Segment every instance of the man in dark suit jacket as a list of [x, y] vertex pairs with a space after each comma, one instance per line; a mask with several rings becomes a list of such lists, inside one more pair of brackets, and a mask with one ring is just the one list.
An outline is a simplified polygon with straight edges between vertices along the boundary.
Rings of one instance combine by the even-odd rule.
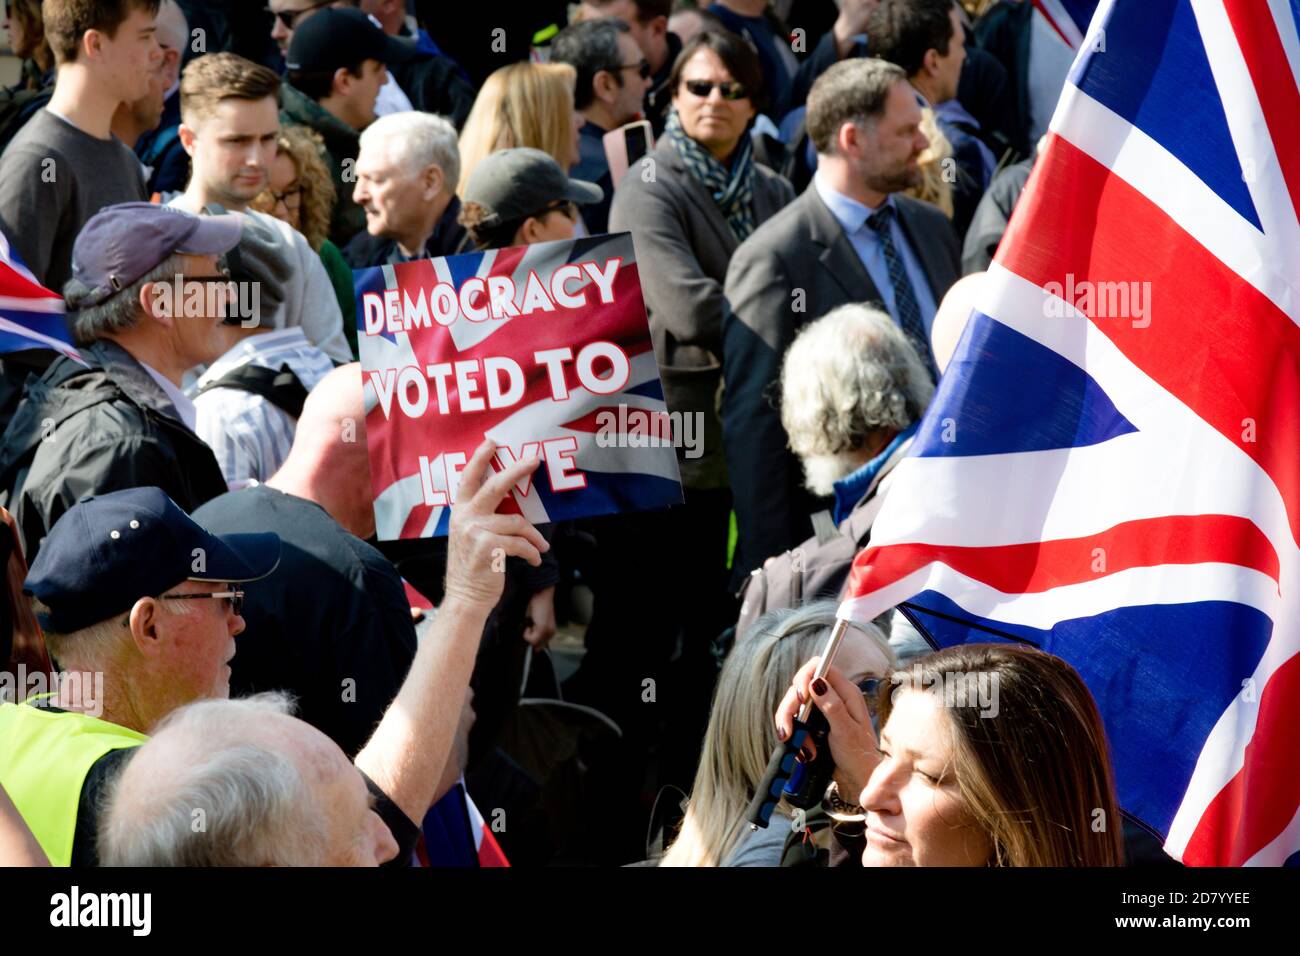
[[958, 242], [946, 217], [933, 206], [896, 194], [919, 181], [918, 156], [929, 144], [919, 129], [921, 109], [902, 69], [883, 60], [858, 60], [839, 63], [820, 78], [809, 95], [807, 127], [818, 155], [818, 174], [802, 195], [756, 231], [735, 251], [724, 286], [730, 310], [723, 322], [723, 438], [740, 535], [732, 568], [734, 584], [768, 557], [791, 548], [813, 534], [809, 517], [819, 504], [803, 487], [800, 465], [788, 448], [775, 399], [783, 354], [802, 325], [845, 303], [880, 302], [931, 363], [928, 332], [938, 301], [960, 274]]

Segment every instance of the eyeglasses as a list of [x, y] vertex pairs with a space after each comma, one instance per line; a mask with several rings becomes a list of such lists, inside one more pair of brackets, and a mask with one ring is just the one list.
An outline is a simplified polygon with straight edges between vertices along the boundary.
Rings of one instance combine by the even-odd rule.
[[637, 70], [642, 80], [650, 78], [652, 74], [651, 66], [647, 60], [643, 59], [640, 62], [632, 64], [625, 64], [620, 66], [618, 72], [630, 70]]
[[281, 193], [268, 188], [267, 192], [277, 205], [282, 203], [289, 212], [295, 212], [300, 208], [301, 204], [302, 186], [296, 186]]
[[245, 591], [236, 589], [228, 591], [216, 592], [163, 594], [160, 598], [175, 600], [225, 599], [230, 601], [231, 609], [236, 616], [241, 614]]
[[231, 292], [232, 276], [228, 268], [220, 268], [217, 274], [207, 275], [189, 275], [183, 274], [178, 277], [182, 283], [198, 282], [207, 285], [215, 285], [224, 286], [226, 292]]
[[269, 8], [264, 8], [264, 12], [271, 14], [277, 18], [286, 30], [294, 30], [298, 19], [302, 14], [316, 10], [329, 5], [336, 0], [324, 0], [307, 7], [295, 10], [281, 11], [274, 11]]
[[576, 221], [578, 217], [578, 211], [575, 203], [568, 200], [560, 200], [546, 207], [538, 214], [538, 218], [543, 217], [552, 212], [558, 211], [562, 213], [571, 220]]
[[730, 81], [721, 83], [701, 80], [685, 80], [684, 85], [691, 94], [703, 99], [708, 98], [716, 86], [719, 90], [723, 99], [733, 101], [747, 98], [749, 94], [747, 88], [741, 83], [737, 81]]

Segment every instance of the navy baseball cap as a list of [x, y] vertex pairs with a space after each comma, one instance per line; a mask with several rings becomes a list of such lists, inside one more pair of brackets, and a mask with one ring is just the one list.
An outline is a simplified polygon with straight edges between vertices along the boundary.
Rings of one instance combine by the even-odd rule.
[[176, 208], [144, 202], [127, 202], [106, 207], [89, 219], [75, 239], [72, 257], [72, 277], [63, 289], [68, 306], [73, 309], [96, 305], [135, 282], [174, 254], [203, 255], [222, 255], [239, 244], [243, 222], [239, 216], [198, 216]]
[[24, 583], [24, 592], [37, 598], [51, 610], [39, 620], [43, 629], [59, 634], [74, 632], [129, 610], [141, 597], [156, 597], [185, 580], [212, 582], [247, 582], [266, 577], [279, 565], [280, 537], [273, 533], [213, 535], [195, 522], [158, 487], [140, 487], [84, 498], [58, 519], [44, 541]]
[[415, 45], [390, 36], [358, 8], [329, 8], [320, 11], [295, 28], [286, 54], [286, 70], [312, 73], [329, 72], [353, 66], [371, 58], [389, 65], [408, 62], [416, 52]]

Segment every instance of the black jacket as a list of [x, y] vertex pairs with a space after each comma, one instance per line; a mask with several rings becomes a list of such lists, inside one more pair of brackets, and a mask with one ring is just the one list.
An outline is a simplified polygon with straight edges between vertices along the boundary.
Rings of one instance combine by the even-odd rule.
[[58, 518], [82, 498], [132, 487], [158, 486], [187, 512], [228, 490], [212, 450], [181, 422], [173, 405], [147, 371], [120, 346], [103, 340], [80, 350], [91, 365], [84, 367], [67, 358], [59, 357], [39, 379], [30, 380], [23, 400], [0, 441], [0, 504], [13, 513], [21, 532], [29, 563], [34, 560], [41, 542]]
[[[458, 65], [448, 57], [435, 55], [418, 48], [416, 55], [406, 62], [390, 66], [389, 70], [395, 81], [410, 100], [415, 110], [437, 114], [447, 118], [459, 131], [467, 118], [476, 95], [476, 88], [460, 73]], [[413, 43], [417, 39], [404, 29], [401, 38]]]
[[995, 175], [976, 209], [964, 241], [962, 253], [962, 270], [964, 275], [987, 270], [1006, 230], [1010, 217], [1031, 173], [1034, 160], [1030, 158], [1003, 169]]
[[1030, 153], [1029, 53], [1033, 5], [1029, 2], [1009, 2], [1005, 0], [988, 9], [976, 22], [973, 29], [980, 47], [994, 56], [1003, 66], [1007, 75], [1007, 92], [1014, 110], [1014, 124], [1012, 128], [1012, 145], [1022, 156]]
[[[461, 205], [459, 198], [454, 196], [425, 243], [423, 255], [415, 258], [434, 258], [454, 255], [473, 250], [467, 231], [458, 221]], [[405, 261], [397, 248], [395, 239], [382, 236], [373, 236], [363, 229], [341, 250], [344, 259], [352, 270], [380, 266]]]

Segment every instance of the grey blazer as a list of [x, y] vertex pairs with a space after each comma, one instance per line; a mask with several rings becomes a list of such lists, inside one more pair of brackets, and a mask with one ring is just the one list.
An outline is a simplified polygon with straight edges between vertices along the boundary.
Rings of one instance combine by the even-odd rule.
[[[703, 413], [703, 456], [689, 460], [678, 450], [683, 483], [692, 488], [721, 488], [728, 484], [716, 398], [721, 382], [721, 337], [725, 305], [723, 286], [729, 261], [739, 244], [708, 191], [691, 176], [672, 145], [665, 138], [649, 156], [652, 164], [633, 164], [616, 188], [609, 219], [609, 232], [631, 231], [634, 240], [639, 274], [668, 408], [683, 413]], [[755, 165], [754, 206], [756, 222], [761, 225], [794, 199], [794, 191], [786, 179], [762, 166]]]
[[[840, 225], [810, 183], [801, 196], [753, 233], [733, 254], [724, 288], [730, 307], [723, 330], [724, 392], [722, 411], [725, 450], [733, 490], [739, 535], [733, 567], [736, 582], [768, 558], [798, 545], [813, 533], [808, 516], [823, 506], [804, 489], [801, 464], [789, 450], [778, 407], [780, 371], [784, 353], [801, 327], [836, 307], [850, 302], [879, 302], [880, 295]], [[900, 223], [926, 274], [936, 304], [960, 274], [960, 250], [951, 224], [937, 208], [909, 197], [895, 195]]]

